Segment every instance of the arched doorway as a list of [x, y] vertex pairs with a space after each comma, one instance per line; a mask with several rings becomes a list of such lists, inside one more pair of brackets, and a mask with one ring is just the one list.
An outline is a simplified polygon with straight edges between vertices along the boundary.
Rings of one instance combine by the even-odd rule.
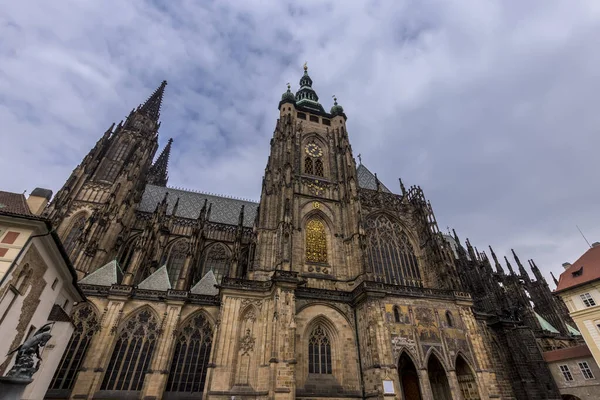
[[480, 396], [479, 394], [475, 377], [470, 367], [461, 355], [459, 355], [456, 360], [456, 370], [457, 378], [462, 394], [464, 400], [480, 400]]
[[430, 384], [434, 400], [452, 400], [451, 392], [445, 370], [435, 354], [431, 354], [428, 363], [427, 367]]
[[402, 400], [421, 400], [420, 387], [418, 375], [415, 365], [409, 356], [403, 352], [399, 360], [398, 369], [402, 395]]

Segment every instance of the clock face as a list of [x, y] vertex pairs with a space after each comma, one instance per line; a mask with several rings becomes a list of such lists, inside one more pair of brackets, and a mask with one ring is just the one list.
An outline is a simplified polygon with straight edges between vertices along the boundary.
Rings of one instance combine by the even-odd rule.
[[322, 150], [317, 144], [313, 143], [310, 143], [306, 145], [305, 150], [306, 154], [307, 154], [312, 157], [320, 157], [324, 154]]
[[325, 188], [318, 183], [318, 181], [313, 182], [315, 183], [310, 183], [308, 186], [310, 192], [315, 195], [319, 196], [323, 194], [325, 189]]

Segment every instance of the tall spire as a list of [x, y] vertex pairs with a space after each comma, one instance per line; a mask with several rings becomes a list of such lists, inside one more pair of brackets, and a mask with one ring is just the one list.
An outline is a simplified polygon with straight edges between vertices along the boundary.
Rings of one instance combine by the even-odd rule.
[[312, 87], [312, 80], [308, 74], [307, 69], [307, 65], [305, 62], [304, 67], [304, 73], [299, 82], [300, 88], [296, 93], [295, 97], [297, 106], [302, 106], [310, 110], [319, 112], [324, 113], [325, 111], [321, 104], [318, 101], [318, 96]]
[[155, 162], [150, 168], [148, 172], [148, 183], [159, 186], [166, 186], [168, 179], [168, 163], [170, 154], [171, 146], [174, 139], [170, 138], [167, 144]]
[[527, 281], [530, 281], [530, 278], [527, 272], [521, 263], [519, 259], [514, 250], [515, 249], [511, 249], [511, 251], [516, 262], [518, 266], [520, 274], [523, 279], [527, 279]]
[[490, 251], [495, 264], [495, 267], [498, 273], [504, 275], [504, 271], [500, 263], [499, 262], [495, 253], [491, 247], [490, 245], [489, 247]]
[[552, 272], [550, 272], [551, 275], [556, 286], [558, 286], [559, 282]]
[[164, 92], [167, 82], [165, 79], [161, 84], [139, 109], [143, 114], [157, 122], [160, 116], [160, 110]]

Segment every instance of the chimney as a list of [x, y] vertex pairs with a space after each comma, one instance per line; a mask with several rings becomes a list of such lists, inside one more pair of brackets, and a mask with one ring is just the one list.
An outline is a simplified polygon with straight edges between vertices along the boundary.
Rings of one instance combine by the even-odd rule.
[[32, 214], [39, 215], [41, 214], [48, 203], [52, 196], [52, 191], [48, 189], [40, 188], [35, 188], [28, 197], [27, 202], [28, 205]]
[[570, 268], [572, 264], [568, 262], [563, 263], [562, 265], [565, 270], [569, 268], [569, 266]]
[[591, 247], [594, 248], [600, 246], [600, 242], [596, 242], [592, 243]]

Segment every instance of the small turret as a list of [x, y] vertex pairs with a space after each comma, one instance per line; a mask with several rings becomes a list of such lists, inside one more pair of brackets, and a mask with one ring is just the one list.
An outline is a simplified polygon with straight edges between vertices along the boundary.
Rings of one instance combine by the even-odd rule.
[[148, 172], [148, 183], [159, 186], [166, 186], [168, 181], [168, 165], [170, 154], [171, 146], [173, 142], [173, 138], [170, 138], [167, 144], [159, 156], [156, 161], [150, 168]]
[[527, 272], [520, 261], [513, 248], [511, 251], [516, 262], [518, 266], [520, 275], [524, 279], [528, 282], [530, 281], [530, 278]]

